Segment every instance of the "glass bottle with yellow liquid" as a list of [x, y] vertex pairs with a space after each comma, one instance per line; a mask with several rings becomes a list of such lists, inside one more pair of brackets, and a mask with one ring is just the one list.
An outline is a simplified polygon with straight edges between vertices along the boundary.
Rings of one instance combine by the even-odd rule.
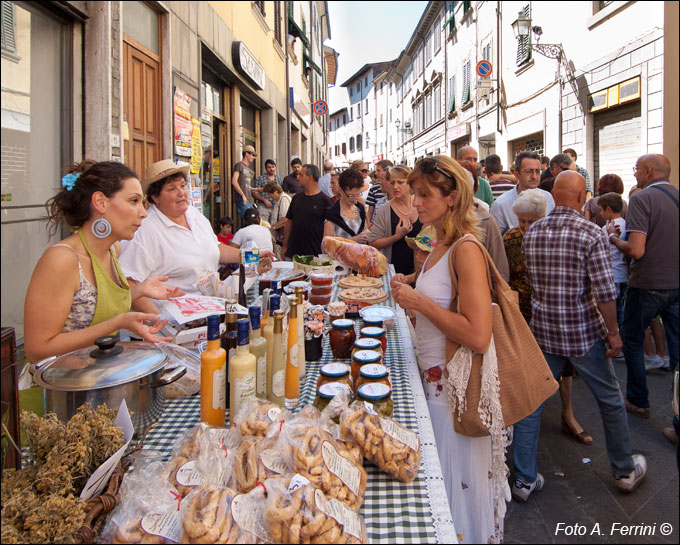
[[272, 356], [274, 346], [273, 342], [274, 332], [274, 313], [279, 310], [280, 302], [280, 296], [276, 294], [271, 294], [269, 300], [268, 320], [266, 324], [262, 326], [262, 335], [266, 341], [266, 388], [265, 395], [267, 399], [271, 399]]
[[274, 323], [272, 337], [271, 371], [268, 376], [267, 398], [283, 408], [285, 404], [285, 374], [283, 326], [284, 314], [282, 310], [275, 310], [273, 317]]
[[226, 351], [220, 347], [220, 315], [210, 315], [207, 319], [207, 348], [201, 355], [201, 390], [200, 403], [201, 407], [200, 418], [202, 422], [212, 426], [225, 427], [226, 395]]
[[266, 362], [267, 342], [265, 338], [261, 335], [261, 306], [250, 306], [249, 312], [251, 328], [251, 332], [249, 350], [256, 358], [256, 396], [262, 399], [266, 399], [266, 376], [267, 366]]
[[237, 341], [237, 350], [235, 355], [230, 361], [230, 424], [234, 422], [240, 409], [246, 401], [256, 395], [256, 370], [257, 366], [256, 357], [249, 350], [249, 335], [250, 323], [247, 318], [237, 320], [237, 330], [238, 334]]
[[299, 371], [298, 324], [298, 306], [296, 297], [292, 297], [289, 301], [290, 305], [287, 347], [287, 357], [285, 375], [285, 402], [284, 404], [286, 409], [293, 409], [299, 405], [299, 392], [300, 388]]

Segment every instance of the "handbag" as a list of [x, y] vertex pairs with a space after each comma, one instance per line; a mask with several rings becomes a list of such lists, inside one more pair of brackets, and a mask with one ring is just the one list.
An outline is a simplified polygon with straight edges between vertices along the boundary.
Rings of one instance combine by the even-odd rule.
[[[487, 278], [491, 289], [493, 324], [493, 336], [490, 348], [485, 355], [473, 352], [446, 337], [446, 348], [447, 374], [462, 377], [464, 399], [449, 396], [454, 408], [454, 428], [457, 433], [467, 436], [476, 437], [490, 435], [490, 429], [510, 426], [534, 412], [542, 403], [557, 391], [558, 385], [529, 327], [519, 309], [518, 296], [502, 278], [486, 249], [473, 235], [460, 238], [452, 247], [449, 258], [449, 265], [452, 282], [452, 296], [451, 311], [458, 312], [458, 300], [457, 279], [454, 266], [456, 249], [464, 241], [474, 241], [483, 253], [487, 266]], [[468, 374], [455, 366], [460, 365], [466, 354], [473, 360]], [[499, 396], [501, 414], [496, 414], [490, 405], [489, 398], [498, 400]], [[493, 353], [495, 348], [497, 375], [495, 373]], [[503, 420], [493, 423], [494, 418]], [[483, 380], [487, 383], [482, 387]]]

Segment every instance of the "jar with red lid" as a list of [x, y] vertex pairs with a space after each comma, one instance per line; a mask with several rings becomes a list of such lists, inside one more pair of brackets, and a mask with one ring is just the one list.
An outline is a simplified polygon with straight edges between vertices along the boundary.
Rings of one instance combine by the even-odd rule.
[[364, 365], [380, 363], [381, 359], [380, 353], [370, 350], [365, 350], [354, 353], [352, 357], [351, 370], [352, 381], [355, 385], [359, 375], [359, 371]]
[[317, 382], [317, 388], [327, 383], [336, 382], [344, 383], [351, 387], [352, 387], [352, 383], [350, 375], [350, 367], [348, 364], [340, 363], [328, 363], [320, 367], [319, 375]]
[[364, 350], [370, 350], [378, 352], [381, 356], [381, 360], [380, 363], [382, 364], [384, 360], [384, 353], [382, 348], [382, 344], [379, 339], [365, 337], [361, 337], [354, 342], [354, 346], [352, 350], [352, 356], [357, 352]]
[[347, 319], [339, 319], [331, 322], [331, 330], [329, 334], [329, 338], [331, 349], [334, 359], [350, 359], [352, 349], [356, 338], [356, 334], [354, 328], [354, 321]]
[[311, 280], [312, 287], [332, 286], [333, 281], [335, 277], [334, 273], [327, 272], [321, 271], [312, 272], [309, 276], [310, 282]]
[[363, 337], [374, 338], [378, 339], [382, 343], [383, 351], [386, 355], [386, 348], [387, 344], [386, 333], [385, 329], [378, 327], [365, 327], [360, 330], [360, 336]]
[[380, 383], [391, 387], [388, 368], [380, 364], [366, 364], [361, 367], [359, 371], [359, 376], [355, 384], [355, 390], [358, 390], [363, 384], [370, 383]]

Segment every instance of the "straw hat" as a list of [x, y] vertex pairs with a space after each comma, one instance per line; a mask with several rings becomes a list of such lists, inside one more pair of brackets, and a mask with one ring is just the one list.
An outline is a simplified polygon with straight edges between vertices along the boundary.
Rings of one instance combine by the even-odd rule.
[[418, 250], [419, 249], [427, 252], [431, 252], [436, 244], [436, 232], [433, 226], [430, 225], [423, 228], [419, 234], [415, 237], [405, 237], [406, 242], [409, 247], [414, 250]]
[[186, 177], [190, 169], [190, 165], [178, 166], [172, 159], [165, 159], [152, 164], [146, 168], [146, 176], [142, 184], [143, 191], [146, 192], [150, 184], [177, 173], [181, 173]]

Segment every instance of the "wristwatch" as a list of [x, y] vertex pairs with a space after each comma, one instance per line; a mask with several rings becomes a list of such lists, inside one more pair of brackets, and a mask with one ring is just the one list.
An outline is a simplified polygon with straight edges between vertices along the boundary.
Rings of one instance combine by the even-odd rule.
[[616, 331], [612, 332], [611, 333], [608, 329], [607, 332], [607, 336], [609, 337], [613, 337], [619, 335], [619, 330], [617, 327]]

